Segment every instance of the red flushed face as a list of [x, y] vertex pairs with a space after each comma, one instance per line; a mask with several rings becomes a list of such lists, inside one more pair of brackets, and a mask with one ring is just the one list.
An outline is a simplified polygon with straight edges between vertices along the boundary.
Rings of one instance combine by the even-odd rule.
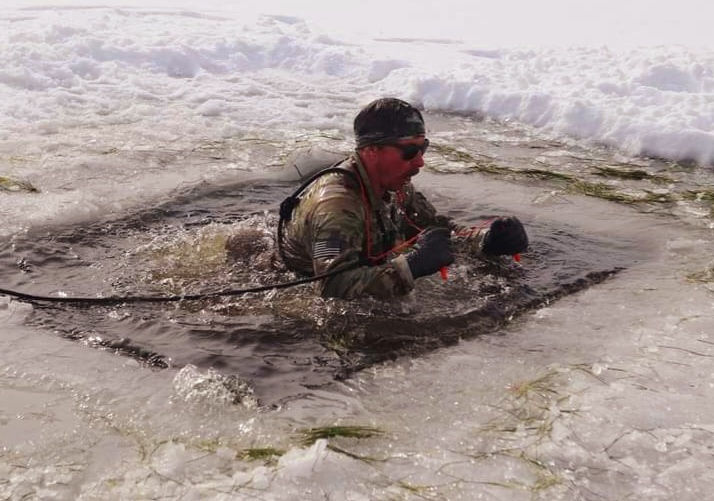
[[375, 147], [374, 156], [376, 183], [382, 191], [398, 191], [414, 176], [418, 174], [424, 163], [423, 155], [430, 142], [423, 136], [416, 136], [411, 138], [403, 139], [390, 144], [379, 145]]

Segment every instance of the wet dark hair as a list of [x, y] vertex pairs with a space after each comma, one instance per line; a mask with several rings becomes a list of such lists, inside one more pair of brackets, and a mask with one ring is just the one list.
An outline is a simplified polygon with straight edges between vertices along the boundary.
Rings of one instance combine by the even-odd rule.
[[420, 111], [408, 103], [396, 98], [383, 98], [371, 102], [359, 112], [354, 121], [354, 133], [358, 149], [366, 146], [391, 142], [401, 139], [425, 134], [424, 120]]

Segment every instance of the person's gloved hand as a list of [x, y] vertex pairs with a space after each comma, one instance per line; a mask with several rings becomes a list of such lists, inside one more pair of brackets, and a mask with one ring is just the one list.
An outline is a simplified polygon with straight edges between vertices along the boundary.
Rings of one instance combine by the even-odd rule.
[[529, 243], [527, 234], [521, 222], [515, 216], [509, 217], [499, 217], [492, 222], [488, 231], [483, 240], [482, 250], [485, 254], [500, 255], [514, 255], [523, 252], [527, 249]]
[[420, 234], [412, 250], [405, 255], [408, 264], [413, 277], [417, 278], [430, 275], [440, 270], [443, 266], [448, 266], [454, 262], [454, 256], [451, 249], [450, 230], [446, 228], [430, 228]]

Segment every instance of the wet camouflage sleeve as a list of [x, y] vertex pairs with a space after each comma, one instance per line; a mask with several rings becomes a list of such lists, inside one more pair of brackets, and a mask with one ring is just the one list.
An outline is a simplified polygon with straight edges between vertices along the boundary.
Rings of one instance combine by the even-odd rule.
[[472, 227], [467, 227], [457, 224], [452, 218], [439, 214], [435, 208], [421, 192], [416, 191], [412, 184], [408, 183], [403, 189], [403, 209], [407, 216], [419, 227], [424, 229], [435, 226], [449, 228], [453, 233], [452, 243], [455, 250], [475, 255], [482, 255], [481, 249], [483, 240], [488, 230], [490, 221], [486, 220], [480, 225]]
[[[320, 274], [359, 258], [366, 243], [364, 204], [360, 192], [350, 185], [346, 175], [336, 173], [326, 175], [316, 181], [303, 196], [295, 212], [287, 234], [286, 250], [293, 255], [302, 257], [302, 268], [314, 274]], [[319, 283], [320, 294], [324, 297], [354, 298], [366, 294], [381, 298], [387, 298], [408, 293], [415, 285], [404, 256], [400, 256], [378, 266], [364, 266], [327, 278]], [[380, 238], [377, 225], [372, 223], [372, 239]]]

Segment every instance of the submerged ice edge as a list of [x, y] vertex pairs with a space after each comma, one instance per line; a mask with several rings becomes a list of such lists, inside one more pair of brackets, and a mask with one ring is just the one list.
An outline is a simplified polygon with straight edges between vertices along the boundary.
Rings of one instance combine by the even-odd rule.
[[[201, 365], [212, 363], [244, 376], [265, 370], [239, 360], [264, 358], [271, 367], [259, 381], [270, 389], [260, 395], [273, 400], [270, 373], [290, 372], [289, 363], [299, 364], [329, 380], [337, 357], [324, 353], [319, 344], [338, 347], [353, 338], [356, 352], [351, 354], [349, 343], [344, 346], [344, 374], [401, 354], [418, 354], [455, 341], [467, 334], [458, 329], [466, 323], [473, 323], [471, 331], [496, 328], [510, 316], [601, 281], [633, 258], [621, 248], [600, 260], [611, 239], [586, 238], [534, 222], [532, 231], [560, 235], [537, 238], [533, 257], [526, 256], [526, 271], [531, 274], [524, 284], [510, 284], [506, 278], [487, 275], [482, 281], [471, 275], [466, 264], [452, 270], [451, 293], [485, 295], [484, 301], [450, 301], [448, 309], [456, 318], [429, 318], [428, 310], [402, 319], [398, 328], [378, 321], [362, 321], [358, 315], [369, 315], [371, 309], [357, 308], [353, 315], [343, 313], [336, 319], [325, 318], [329, 305], [313, 304], [298, 291], [298, 298], [281, 294], [280, 301], [238, 300], [224, 304], [193, 303], [154, 310], [132, 305], [116, 315], [98, 310], [37, 311], [33, 324], [54, 330], [60, 335], [164, 365], [164, 359]], [[234, 288], [257, 278], [248, 272], [257, 270], [255, 262], [231, 263], [224, 250], [225, 237], [245, 223], [251, 230], [264, 229], [267, 237], [271, 233], [265, 206], [277, 207], [283, 185], [258, 182], [219, 187], [207, 186], [181, 194], [174, 200], [128, 215], [22, 238], [18, 236], [2, 256], [9, 269], [23, 255], [24, 267], [13, 271], [19, 283], [27, 283], [33, 291], [58, 288], [71, 296], [91, 296], [100, 290], [111, 296], [168, 295]], [[424, 173], [422, 179], [442, 196], [441, 209], [466, 212], [466, 221], [476, 220], [491, 200], [490, 211], [501, 205], [528, 218], [530, 187], [487, 181], [470, 174], [439, 175]], [[282, 328], [291, 331], [296, 339], [288, 355], [280, 355], [278, 340], [271, 332]], [[448, 287], [441, 287], [432, 295], [426, 285], [422, 293], [422, 307], [443, 301]], [[378, 343], [385, 353], [357, 353], [368, 342]], [[445, 331], [440, 340], [422, 322]], [[270, 273], [261, 278], [268, 283], [282, 279]], [[373, 327], [374, 332], [356, 332], [359, 324]], [[484, 188], [498, 191], [487, 196], [475, 195]], [[558, 269], [557, 276], [546, 269], [551, 261]], [[312, 387], [325, 383], [312, 377]], [[452, 188], [461, 188], [462, 194], [450, 194]], [[261, 348], [257, 356], [253, 351], [253, 342]], [[243, 314], [248, 316], [245, 324], [237, 321]], [[322, 339], [330, 331], [333, 341]], [[295, 384], [308, 381], [301, 377]]]
[[[188, 137], [166, 142], [154, 139], [139, 146], [125, 139], [117, 140], [126, 132], [103, 127], [90, 135], [69, 133], [61, 138], [43, 138], [39, 145], [55, 152], [36, 156], [30, 152], [33, 146], [12, 141], [0, 144], [0, 159], [4, 154], [15, 158], [6, 174], [0, 178], [6, 180], [6, 184], [18, 188], [0, 192], [0, 235], [9, 237], [16, 233], [30, 230], [83, 224], [156, 206], [205, 186], [232, 186], [255, 179], [279, 181], [295, 179], [294, 156], [318, 148], [326, 156], [349, 151], [349, 146], [342, 137], [318, 132], [248, 134], [212, 139]], [[86, 146], [91, 136], [91, 147]]]

